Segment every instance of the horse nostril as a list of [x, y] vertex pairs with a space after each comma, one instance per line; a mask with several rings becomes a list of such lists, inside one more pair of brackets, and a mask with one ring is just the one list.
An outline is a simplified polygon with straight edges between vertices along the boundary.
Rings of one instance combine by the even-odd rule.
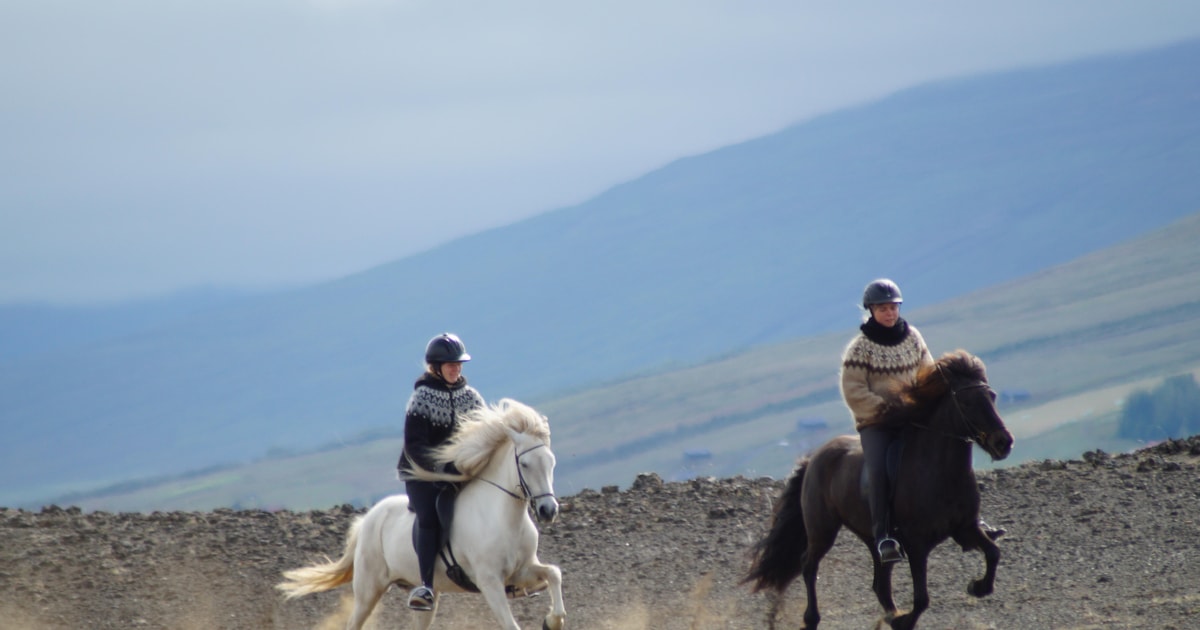
[[992, 435], [991, 443], [992, 449], [996, 459], [1005, 459], [1011, 452], [1013, 444], [1013, 438], [1009, 435], [1005, 433]]

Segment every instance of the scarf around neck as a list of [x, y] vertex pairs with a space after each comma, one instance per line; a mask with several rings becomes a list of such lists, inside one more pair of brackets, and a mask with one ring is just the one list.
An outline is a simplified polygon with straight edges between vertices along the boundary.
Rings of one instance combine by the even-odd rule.
[[909, 327], [907, 323], [903, 318], [899, 318], [896, 324], [889, 328], [884, 326], [871, 317], [868, 321], [861, 325], [860, 329], [864, 335], [870, 340], [881, 345], [888, 346], [894, 346], [903, 342], [909, 336]]
[[461, 389], [467, 385], [466, 377], [460, 375], [459, 379], [454, 383], [448, 383], [443, 379], [427, 371], [418, 378], [414, 384], [414, 389], [422, 386], [451, 391]]

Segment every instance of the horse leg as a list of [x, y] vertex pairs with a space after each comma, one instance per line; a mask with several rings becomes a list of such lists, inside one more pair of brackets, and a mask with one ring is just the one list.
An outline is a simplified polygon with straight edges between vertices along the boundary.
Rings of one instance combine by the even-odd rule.
[[354, 571], [351, 581], [354, 604], [353, 609], [346, 625], [347, 630], [360, 630], [366, 622], [389, 586], [389, 570], [384, 557], [384, 549], [368, 544], [374, 539], [378, 525], [372, 524], [368, 530], [360, 531], [354, 557]]
[[915, 626], [920, 615], [928, 608], [929, 600], [927, 585], [927, 572], [928, 550], [909, 549], [909, 563], [913, 585], [913, 607], [909, 612], [895, 617], [891, 620], [891, 625], [894, 630], [912, 630]]
[[979, 526], [975, 526], [969, 534], [961, 539], [956, 537], [956, 541], [966, 550], [971, 549], [979, 549], [985, 555], [985, 574], [982, 578], [969, 583], [967, 589], [968, 594], [980, 598], [991, 594], [994, 589], [994, 582], [1000, 555], [999, 548], [993, 541]]
[[504, 582], [497, 576], [491, 574], [484, 576], [476, 576], [476, 584], [500, 626], [506, 630], [520, 630], [512, 613], [508, 600]]
[[806, 597], [807, 599], [805, 611], [803, 616], [804, 622], [803, 630], [815, 630], [819, 624], [820, 618], [816, 590], [817, 576], [819, 565], [819, 559], [815, 561], [808, 561], [806, 557], [802, 571], [802, 573], [806, 588]]
[[882, 563], [877, 549], [870, 543], [866, 543], [873, 560], [873, 576], [872, 589], [885, 612], [885, 619], [892, 619], [897, 611], [893, 596], [892, 573], [895, 563]]
[[374, 575], [367, 571], [356, 571], [352, 583], [352, 587], [354, 599], [354, 606], [346, 625], [346, 630], [360, 630], [368, 619], [381, 597], [387, 590], [387, 584], [382, 582]]
[[565, 620], [566, 614], [561, 589], [562, 585], [561, 570], [555, 565], [542, 564], [535, 557], [531, 562], [523, 567], [509, 580], [515, 587], [530, 590], [535, 590], [535, 595], [539, 588], [549, 592], [552, 606], [543, 621], [543, 630], [562, 630], [565, 626]]
[[543, 621], [543, 630], [563, 630], [565, 626], [566, 614], [562, 592], [562, 583], [561, 570], [556, 565], [545, 565], [537, 564], [534, 572], [539, 581], [543, 580], [548, 584], [548, 588], [551, 598], [551, 608]]
[[[801, 559], [801, 572], [805, 583], [807, 603], [803, 618], [805, 624], [802, 630], [815, 630], [820, 622], [820, 617], [816, 589], [819, 565], [824, 556], [829, 552], [835, 541], [839, 526], [831, 529], [827, 527], [819, 529], [813, 525], [808, 531], [808, 546]], [[806, 527], [810, 525], [806, 519]]]

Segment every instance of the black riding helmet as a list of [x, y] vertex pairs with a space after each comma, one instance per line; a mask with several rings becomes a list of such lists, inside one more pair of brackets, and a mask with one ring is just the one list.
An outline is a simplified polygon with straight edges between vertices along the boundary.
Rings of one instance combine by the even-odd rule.
[[901, 291], [896, 283], [889, 279], [882, 278], [873, 281], [865, 287], [863, 297], [863, 308], [869, 309], [870, 305], [889, 303], [896, 303], [898, 304], [903, 302]]
[[456, 362], [466, 362], [472, 360], [462, 341], [453, 333], [444, 333], [435, 337], [428, 342], [425, 354], [426, 363], [435, 365], [443, 363]]

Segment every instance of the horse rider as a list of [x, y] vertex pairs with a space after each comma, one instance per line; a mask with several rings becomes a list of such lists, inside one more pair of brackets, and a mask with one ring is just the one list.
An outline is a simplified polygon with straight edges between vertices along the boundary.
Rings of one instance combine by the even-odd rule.
[[[462, 374], [463, 364], [471, 359], [460, 337], [444, 332], [428, 341], [425, 353], [426, 369], [416, 381], [406, 407], [403, 453], [397, 466], [402, 479], [412, 469], [410, 461], [427, 470], [458, 474], [451, 463], [438, 470], [431, 456], [432, 450], [447, 442], [458, 426], [460, 416], [485, 405], [484, 399], [468, 382]], [[405, 484], [410, 508], [416, 515], [415, 551], [418, 558], [421, 584], [412, 590], [408, 599], [408, 607], [415, 610], [431, 610], [434, 602], [433, 577], [442, 531], [436, 507], [437, 498], [444, 486], [440, 483], [406, 479]]]
[[[900, 289], [891, 279], [881, 278], [869, 283], [864, 289], [862, 303], [865, 321], [860, 327], [860, 333], [849, 342], [843, 354], [840, 372], [840, 385], [843, 398], [855, 420], [855, 427], [860, 435], [868, 484], [868, 503], [871, 515], [874, 542], [882, 563], [896, 562], [904, 558], [899, 543], [891, 536], [889, 489], [886, 462], [887, 450], [900, 434], [902, 427], [885, 426], [878, 421], [891, 406], [898, 404], [894, 392], [913, 383], [920, 368], [933, 365], [934, 360], [920, 332], [900, 316], [900, 306], [903, 301]], [[981, 525], [988, 536], [994, 539], [1003, 534], [1004, 530], [991, 528], [981, 521]]]

